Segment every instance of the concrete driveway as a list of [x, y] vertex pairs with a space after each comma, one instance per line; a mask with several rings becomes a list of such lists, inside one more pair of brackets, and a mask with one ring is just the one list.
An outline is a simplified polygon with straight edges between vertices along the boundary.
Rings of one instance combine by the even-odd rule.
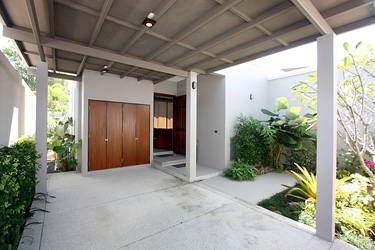
[[[57, 196], [46, 205], [48, 211], [45, 215], [39, 249], [143, 249], [277, 249], [320, 249], [354, 249], [342, 241], [336, 240], [334, 244], [321, 240], [313, 235], [311, 230], [293, 221], [254, 205], [248, 204], [224, 194], [200, 183], [187, 183], [154, 168], [147, 166], [138, 166], [108, 171], [101, 171], [93, 173], [88, 177], [82, 177], [80, 173], [63, 173], [50, 175], [48, 185], [49, 195]], [[26, 243], [22, 246], [27, 249]]]

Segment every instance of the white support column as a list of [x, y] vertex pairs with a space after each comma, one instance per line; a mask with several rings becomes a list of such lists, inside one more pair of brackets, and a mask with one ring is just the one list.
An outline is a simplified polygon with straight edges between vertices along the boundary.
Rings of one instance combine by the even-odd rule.
[[42, 156], [39, 160], [41, 164], [41, 168], [39, 170], [36, 175], [38, 183], [36, 186], [36, 193], [47, 193], [47, 114], [48, 92], [48, 64], [45, 62], [38, 62], [37, 65], [36, 78], [37, 82], [36, 91], [37, 92], [36, 99], [36, 151]]
[[196, 177], [196, 155], [197, 121], [197, 88], [193, 89], [192, 85], [193, 81], [197, 83], [197, 73], [190, 71], [187, 78], [186, 83], [186, 167], [186, 176], [188, 181], [192, 182]]
[[318, 104], [317, 111], [318, 115], [317, 132], [317, 204], [316, 211], [316, 235], [329, 241], [333, 242], [335, 233], [335, 190], [336, 168], [337, 136], [337, 69], [335, 51], [335, 34], [328, 34], [317, 39], [318, 63]]

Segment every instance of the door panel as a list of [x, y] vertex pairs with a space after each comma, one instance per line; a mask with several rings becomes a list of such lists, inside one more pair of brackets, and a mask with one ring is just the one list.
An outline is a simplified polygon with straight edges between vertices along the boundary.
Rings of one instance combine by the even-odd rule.
[[98, 170], [106, 168], [106, 141], [105, 143], [106, 135], [106, 126], [105, 128], [106, 120], [106, 102], [98, 101], [89, 101], [89, 143], [88, 147], [89, 153], [89, 163], [88, 170], [91, 171]]
[[137, 145], [137, 164], [147, 164], [151, 161], [149, 161], [150, 157], [150, 106], [148, 105], [136, 105], [137, 107], [137, 117], [138, 135], [138, 139], [136, 143]]
[[123, 135], [124, 133], [123, 140], [123, 165], [126, 166], [136, 165], [137, 163], [137, 154], [136, 149], [137, 147], [135, 137], [136, 139], [136, 124], [137, 106], [133, 104], [123, 104]]
[[174, 119], [173, 135], [174, 133], [173, 142], [173, 146], [174, 152], [181, 154], [185, 154], [186, 152], [186, 96], [179, 96], [181, 97], [176, 97], [174, 103]]
[[122, 145], [123, 144], [122, 139], [122, 128], [123, 124], [122, 120], [122, 103], [108, 102], [107, 105], [107, 140], [108, 138], [107, 145], [107, 168], [113, 168], [122, 166], [122, 156], [123, 152]]

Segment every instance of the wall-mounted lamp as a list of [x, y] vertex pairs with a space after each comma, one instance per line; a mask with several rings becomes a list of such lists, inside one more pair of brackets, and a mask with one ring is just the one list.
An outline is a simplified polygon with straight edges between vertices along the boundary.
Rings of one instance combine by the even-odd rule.
[[147, 17], [146, 17], [142, 23], [144, 25], [149, 28], [153, 27], [156, 23], [156, 20], [153, 19], [154, 15], [154, 13], [152, 12], [150, 12]]
[[249, 98], [250, 96], [250, 100], [253, 100], [254, 97], [252, 93], [251, 92]]
[[192, 83], [192, 89], [196, 89], [197, 87], [197, 83], [198, 82], [194, 81]]

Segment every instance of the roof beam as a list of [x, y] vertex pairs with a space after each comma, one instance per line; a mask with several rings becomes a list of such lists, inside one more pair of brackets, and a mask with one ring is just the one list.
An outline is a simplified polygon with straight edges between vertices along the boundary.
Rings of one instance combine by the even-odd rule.
[[157, 74], [159, 72], [154, 72], [156, 71], [152, 72], [149, 72], [149, 73], [137, 78], [137, 81], [141, 81], [145, 79], [153, 76]]
[[[50, 33], [53, 38], [55, 35], [55, 31], [54, 26], [55, 28], [54, 21], [54, 4], [53, 0], [48, 0], [48, 11], [49, 23]], [[55, 49], [52, 49], [52, 53], [53, 67], [53, 71], [56, 72], [56, 53]]]
[[202, 27], [222, 14], [243, 0], [228, 0], [224, 5], [218, 6], [214, 8], [203, 16], [197, 20], [184, 30], [178, 34], [173, 38], [171, 42], [168, 43], [156, 50], [151, 54], [145, 58], [146, 62], [154, 58], [177, 43], [194, 32]]
[[[66, 6], [85, 13], [90, 14], [94, 16], [98, 16], [101, 14], [95, 10], [93, 10], [75, 3], [68, 0], [53, 0], [56, 2], [62, 4]], [[108, 15], [107, 15], [106, 19], [119, 25], [138, 31], [142, 29], [142, 27], [132, 24], [112, 16]], [[171, 42], [173, 40], [172, 39], [161, 34], [155, 32], [149, 29], [146, 32], [146, 34], [167, 42]], [[187, 44], [180, 41], [176, 44], [190, 50], [194, 50], [196, 49], [192, 46]], [[201, 53], [211, 57], [215, 57], [215, 55], [207, 51], [202, 51]], [[223, 58], [222, 61], [231, 63], [232, 61], [226, 58]], [[109, 68], [113, 66], [114, 62], [111, 62], [107, 64], [108, 69]]]
[[154, 80], [153, 83], [154, 84], [156, 85], [157, 84], [167, 80], [175, 76], [171, 75], [167, 75], [167, 76], [162, 78], [158, 80]]
[[[370, 4], [369, 1], [348, 1], [350, 2], [345, 2], [345, 3], [325, 11], [321, 14], [323, 18], [328, 20], [333, 17], [341, 14], [342, 13]], [[250, 47], [246, 48], [248, 49], [254, 46], [253, 42], [257, 40], [264, 39], [263, 42], [267, 42], [271, 40], [267, 40], [269, 39], [273, 40], [276, 36], [277, 38], [277, 33], [281, 31], [279, 30], [280, 31], [275, 32], [272, 36], [266, 37], [261, 37], [246, 44]], [[194, 67], [198, 67], [208, 63], [215, 62], [214, 58], [210, 59], [207, 59], [190, 66], [186, 68], [188, 70]], [[245, 45], [243, 44], [227, 52], [229, 53], [230, 51], [238, 53], [244, 49]], [[286, 30], [290, 27], [294, 25], [298, 25], [298, 23], [291, 25], [280, 30], [287, 29]], [[221, 53], [223, 54], [217, 56], [219, 57], [222, 55], [228, 56], [229, 55], [225, 53]], [[205, 71], [209, 72], [208, 73], [213, 71], [210, 69]], [[233, 64], [234, 65], [238, 64], [236, 60]], [[306, 27], [311, 24], [307, 23], [306, 24], [305, 28]], [[341, 29], [339, 28], [335, 30], [339, 31]], [[246, 57], [247, 58], [251, 58], [251, 54], [250, 56]], [[303, 21], [299, 22], [299, 23], [303, 24]], [[219, 65], [221, 66], [216, 67], [214, 68], [218, 68], [223, 65]], [[220, 58], [216, 58], [217, 61]], [[287, 47], [290, 48], [290, 46]], [[228, 67], [228, 65], [225, 66]], [[200, 64], [199, 66], [197, 65]]]
[[[121, 49], [120, 48], [119, 54], [125, 54], [141, 37], [151, 28], [149, 28], [145, 26], [138, 30], [138, 32], [129, 40], [125, 43]], [[156, 20], [156, 21], [170, 9], [177, 0], [164, 0], [158, 7], [155, 11], [154, 13], [155, 15], [154, 20]], [[106, 65], [108, 69], [112, 67], [114, 63], [115, 62], [110, 62]]]
[[178, 57], [173, 60], [166, 65], [172, 66], [193, 56], [218, 44], [223, 42], [242, 33], [251, 29], [264, 22], [273, 18], [278, 15], [282, 14], [284, 12], [292, 6], [289, 2], [284, 2], [278, 5], [271, 9], [259, 15], [250, 23], [246, 23], [239, 26], [226, 32], [225, 32], [218, 36], [206, 42], [200, 46], [194, 51], [189, 52]]
[[307, 20], [303, 20], [303, 21], [298, 22], [283, 28], [275, 32], [274, 33], [273, 35], [269, 36], [263, 36], [259, 38], [255, 39], [251, 41], [238, 46], [231, 49], [218, 54], [216, 58], [209, 58], [191, 65], [186, 68], [187, 71], [198, 68], [199, 67], [216, 61], [223, 57], [227, 57], [236, 54], [254, 47], [265, 43], [273, 40], [279, 37], [295, 31], [302, 28], [309, 26], [310, 24]]
[[[68, 80], [78, 81], [82, 81], [82, 77], [78, 76], [74, 76], [70, 75], [56, 73], [52, 72], [48, 72], [48, 77], [63, 79]], [[36, 75], [36, 70], [31, 68], [28, 68], [27, 71], [27, 73], [32, 75]]]
[[[231, 11], [239, 17], [249, 23], [253, 21], [251, 17], [248, 16], [238, 8], [237, 7], [233, 7], [229, 10]], [[268, 35], [272, 35], [272, 32], [262, 25], [260, 24], [256, 26], [258, 29]], [[289, 44], [287, 42], [280, 38], [276, 39], [276, 41], [277, 41], [283, 45], [286, 46]], [[214, 0], [220, 4], [224, 4], [226, 2], [223, 0]]]
[[[106, 60], [134, 66], [151, 70], [184, 77], [187, 77], [188, 72], [177, 68], [174, 68], [152, 62], [147, 62], [140, 59], [103, 50], [85, 45], [83, 45], [60, 39], [41, 36], [41, 45], [52, 48], [59, 49], [85, 55], [103, 59]], [[3, 35], [12, 39], [13, 39], [30, 43], [35, 43], [35, 41], [32, 32], [19, 29], [15, 28], [3, 27]]]
[[[90, 38], [89, 44], [89, 48], [93, 46], [101, 28], [112, 5], [113, 4], [113, 0], [106, 0], [103, 5], [98, 19], [97, 20], [96, 24]], [[84, 56], [78, 69], [76, 74], [79, 75], [80, 75], [82, 71], [87, 60], [87, 55], [84, 55]]]
[[330, 34], [334, 33], [334, 31], [312, 3], [311, 2], [310, 0], [292, 0], [293, 3], [300, 11], [317, 29], [322, 35]]
[[43, 48], [41, 44], [40, 31], [35, 8], [34, 0], [25, 0], [26, 6], [28, 13], [32, 29], [34, 36], [38, 49], [41, 60], [41, 61], [46, 62]]
[[139, 67], [131, 67], [129, 70], [120, 75], [120, 78], [123, 78], [127, 76], [138, 68]]

